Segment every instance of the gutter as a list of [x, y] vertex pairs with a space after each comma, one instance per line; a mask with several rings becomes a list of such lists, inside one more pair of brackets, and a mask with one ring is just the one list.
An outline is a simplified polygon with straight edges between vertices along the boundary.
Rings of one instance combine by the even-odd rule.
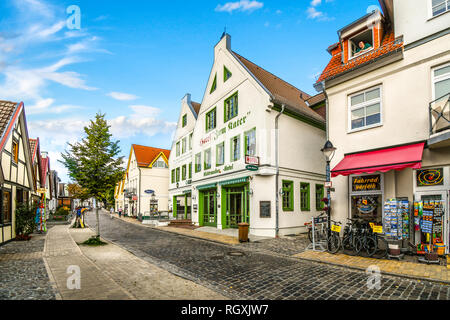
[[275, 120], [275, 146], [276, 168], [276, 179], [275, 183], [276, 195], [276, 220], [275, 237], [278, 238], [279, 234], [279, 145], [278, 140], [279, 136], [278, 129], [278, 124], [279, 118], [284, 111], [285, 109], [285, 104], [282, 104], [281, 109], [281, 111], [276, 115]]

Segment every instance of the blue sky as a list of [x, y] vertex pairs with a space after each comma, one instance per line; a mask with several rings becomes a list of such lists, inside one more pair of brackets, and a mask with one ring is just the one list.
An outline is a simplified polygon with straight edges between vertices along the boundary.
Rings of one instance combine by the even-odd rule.
[[[74, 142], [81, 136], [83, 127], [99, 110], [106, 113], [115, 139], [120, 139], [123, 156], [127, 158], [132, 143], [170, 149], [172, 136], [178, 116], [181, 100], [185, 93], [191, 93], [194, 101], [201, 102], [213, 60], [213, 49], [225, 28], [232, 38], [232, 49], [257, 64], [310, 94], [315, 94], [312, 84], [331, 58], [325, 49], [337, 40], [337, 30], [365, 14], [370, 6], [378, 6], [378, 0], [287, 0], [207, 1], [69, 0], [1, 0], [0, 7], [0, 100], [24, 101], [25, 105], [30, 137], [40, 137], [41, 149], [49, 152], [52, 169], [56, 169], [63, 181], [67, 181], [66, 171], [58, 161], [67, 141]], [[70, 16], [65, 9], [76, 4], [81, 10], [81, 29], [68, 29], [67, 20]]]

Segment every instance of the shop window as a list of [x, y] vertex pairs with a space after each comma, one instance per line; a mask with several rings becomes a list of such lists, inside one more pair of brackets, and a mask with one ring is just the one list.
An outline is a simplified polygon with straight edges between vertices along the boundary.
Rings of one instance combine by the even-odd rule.
[[171, 183], [175, 183], [175, 169], [172, 169], [171, 172]]
[[186, 153], [187, 139], [186, 137], [182, 139], [182, 154]]
[[238, 114], [238, 94], [237, 92], [224, 101], [224, 122], [226, 122], [231, 119], [237, 116]]
[[231, 161], [235, 161], [239, 160], [240, 156], [240, 136], [236, 136], [231, 139], [231, 144], [230, 142], [231, 148]]
[[316, 208], [316, 210], [322, 210], [323, 208], [323, 204], [322, 200], [324, 197], [324, 187], [325, 186], [316, 184], [315, 187]]
[[2, 191], [1, 192], [1, 210], [0, 223], [4, 224], [11, 223], [11, 215], [12, 217], [11, 208], [11, 192], [9, 191], [4, 190]]
[[180, 168], [176, 168], [176, 182], [179, 182], [180, 180]]
[[256, 156], [256, 129], [253, 129], [245, 133], [245, 155], [252, 156]]
[[357, 195], [351, 196], [351, 208], [352, 218], [357, 219], [362, 219], [366, 221], [374, 222], [378, 222], [378, 223], [382, 221], [382, 209], [383, 205], [382, 200], [382, 194], [376, 195]]
[[446, 64], [448, 65], [441, 66], [433, 70], [433, 82], [434, 100], [441, 98], [449, 94], [450, 94], [450, 64]]
[[348, 40], [349, 53], [349, 57], [350, 59], [356, 57], [369, 51], [373, 49], [373, 30], [371, 29], [363, 32], [353, 37]]
[[183, 181], [186, 180], [186, 169], [187, 169], [186, 165], [183, 165], [182, 168], [182, 179]]
[[180, 142], [177, 142], [176, 145], [176, 155], [179, 156], [180, 156]]
[[350, 131], [355, 130], [377, 126], [381, 124], [381, 112], [382, 108], [381, 95], [381, 86], [376, 88], [372, 88], [363, 92], [353, 95], [349, 97], [350, 108], [349, 107], [350, 115]]
[[18, 163], [18, 152], [19, 146], [17, 141], [13, 141], [12, 146], [12, 157], [14, 162], [17, 163]]
[[182, 127], [185, 127], [187, 124], [187, 114], [185, 114], [184, 116], [183, 114], [182, 121]]
[[192, 163], [189, 163], [188, 176], [190, 180], [192, 177]]
[[195, 172], [197, 173], [201, 171], [201, 153], [197, 153], [199, 154], [196, 154], [195, 159]]
[[433, 17], [441, 14], [445, 12], [450, 11], [450, 0], [431, 0], [432, 11], [432, 15]]
[[217, 73], [214, 78], [213, 83], [211, 87], [210, 94], [214, 92], [216, 90], [217, 86]]
[[212, 109], [214, 110], [209, 111], [206, 115], [206, 125], [205, 127], [207, 132], [215, 128], [216, 128], [216, 108]]
[[211, 169], [211, 150], [210, 148], [204, 151], [204, 169], [206, 170]]
[[301, 183], [300, 188], [300, 203], [301, 211], [310, 211], [310, 184], [308, 183]]
[[224, 164], [224, 142], [221, 142], [223, 143], [217, 145], [216, 148], [216, 166], [220, 166]]
[[224, 82], [226, 82], [230, 77], [231, 79], [232, 74], [224, 65]]
[[292, 211], [294, 210], [293, 197], [293, 181], [289, 181], [283, 180], [282, 183], [282, 192], [283, 190], [282, 201], [283, 211]]

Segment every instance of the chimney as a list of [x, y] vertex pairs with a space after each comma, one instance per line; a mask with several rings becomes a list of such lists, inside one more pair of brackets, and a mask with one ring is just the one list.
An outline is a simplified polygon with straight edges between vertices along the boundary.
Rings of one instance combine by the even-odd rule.
[[47, 158], [48, 156], [48, 152], [44, 151], [41, 152], [41, 157], [43, 158]]

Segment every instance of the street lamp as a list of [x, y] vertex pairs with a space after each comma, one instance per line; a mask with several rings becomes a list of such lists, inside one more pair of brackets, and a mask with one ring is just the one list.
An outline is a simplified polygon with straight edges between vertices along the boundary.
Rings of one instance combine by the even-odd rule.
[[[336, 149], [331, 142], [331, 141], [328, 140], [325, 144], [323, 148], [321, 150], [326, 158], [326, 182], [330, 182], [331, 180], [330, 163], [334, 155]], [[331, 191], [329, 186], [327, 189], [327, 216], [328, 234], [329, 239], [331, 235]]]

